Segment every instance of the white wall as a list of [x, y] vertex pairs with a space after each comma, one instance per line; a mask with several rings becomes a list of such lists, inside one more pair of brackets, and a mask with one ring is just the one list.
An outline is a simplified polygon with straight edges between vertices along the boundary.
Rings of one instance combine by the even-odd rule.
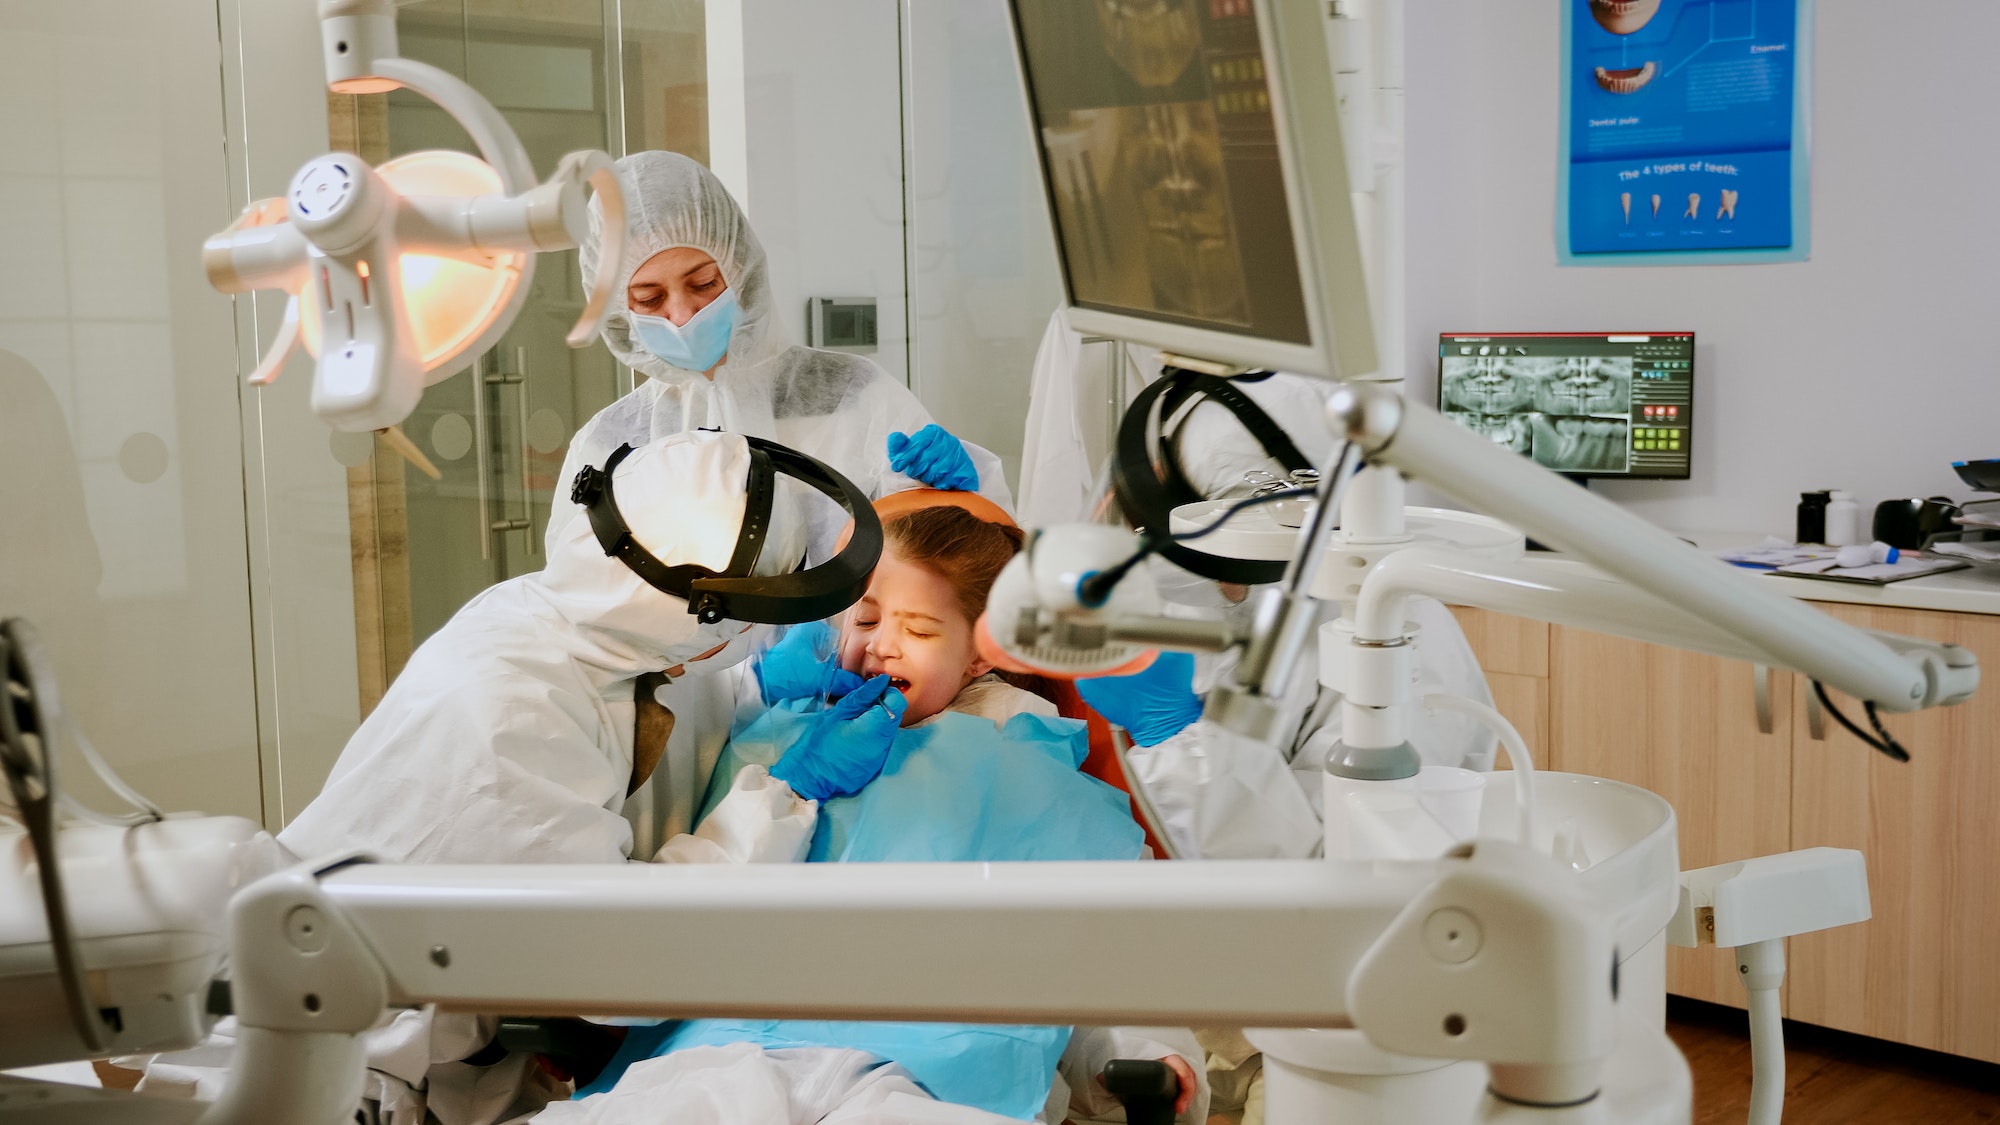
[[[879, 349], [866, 355], [899, 379], [907, 380], [902, 182], [902, 135], [897, 0], [723, 0], [708, 5], [711, 144], [719, 176], [740, 196], [770, 259], [774, 299], [788, 338], [804, 343], [804, 305], [809, 296], [877, 298]], [[742, 172], [733, 171], [728, 119], [741, 99]], [[741, 36], [717, 32], [740, 17]], [[732, 43], [740, 43], [740, 54], [726, 54]]]
[[1987, 332], [2000, 291], [1992, 263], [2000, 248], [2000, 212], [1988, 200], [2000, 170], [1985, 79], [1987, 45], [2000, 39], [2000, 6], [1961, 2], [1904, 11], [1835, 1], [1818, 4], [1813, 102], [1812, 257], [1804, 263], [1724, 267], [1556, 268], [1553, 227], [1558, 151], [1560, 5], [1546, 0], [1413, 0], [1407, 31], [1409, 177], [1408, 331], [1412, 394], [1434, 393], [1436, 334], [1450, 330], [1693, 329], [1698, 333], [1694, 476], [1691, 481], [1595, 483], [1594, 487], [1660, 524], [1681, 529], [1790, 533], [1798, 491], [1834, 487], [1853, 489], [1866, 508], [1889, 496], [1969, 493], [1949, 469], [1951, 460], [2000, 456], [2000, 364]]
[[1033, 152], [1027, 111], [1004, 0], [961, 0], [939, 5], [912, 0], [910, 11], [910, 213], [915, 311], [914, 386], [940, 424], [1000, 455], [1016, 485], [1032, 365], [1049, 318], [1062, 299], [1053, 235]]
[[[890, 0], [711, 0], [707, 7], [712, 167], [745, 204], [770, 256], [777, 306], [792, 339], [803, 342], [803, 307], [808, 296], [873, 296], [879, 301], [878, 349], [869, 356], [896, 377], [906, 379], [942, 425], [1000, 455], [1016, 480], [1032, 361], [1047, 319], [1061, 299], [1051, 232], [1036, 174], [1004, 0], [903, 4]], [[916, 310], [906, 313], [906, 283]]]

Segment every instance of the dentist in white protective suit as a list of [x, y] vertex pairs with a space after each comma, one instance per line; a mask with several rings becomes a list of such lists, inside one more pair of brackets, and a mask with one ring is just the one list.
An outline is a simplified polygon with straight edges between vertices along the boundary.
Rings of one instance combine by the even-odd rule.
[[[633, 831], [621, 808], [654, 767], [657, 754], [635, 746], [635, 685], [650, 672], [726, 668], [744, 659], [759, 628], [729, 620], [703, 625], [682, 600], [654, 587], [602, 547], [588, 518], [567, 520], [542, 571], [500, 583], [477, 596], [423, 644], [346, 746], [321, 793], [277, 837], [301, 859], [361, 848], [390, 863], [625, 863], [628, 859], [709, 862], [795, 861], [810, 843], [817, 809], [766, 770], [742, 778], [697, 835], [679, 834], [656, 856], [632, 856]], [[367, 1112], [392, 1125], [478, 1125], [512, 1118], [568, 1093], [527, 1057], [492, 1047], [495, 1020], [423, 1009], [400, 1012], [368, 1036]], [[611, 474], [617, 505], [638, 544], [667, 566], [693, 563], [720, 572], [731, 564], [745, 510], [751, 451], [740, 434], [697, 432], [667, 436], [631, 452]], [[212, 1099], [224, 1083], [228, 1024], [203, 1048], [154, 1060], [140, 1089]], [[768, 532], [751, 571], [759, 576], [788, 573], [800, 560], [806, 529], [799, 500], [782, 476], [774, 489]], [[691, 806], [706, 788], [712, 760], [663, 763], [690, 775], [670, 785]]]
[[[1321, 807], [1323, 764], [1340, 731], [1340, 694], [1317, 683], [1316, 660], [1306, 660], [1283, 701], [1278, 729], [1286, 732], [1277, 749], [1249, 742], [1201, 718], [1201, 697], [1234, 667], [1234, 656], [1192, 658], [1184, 654], [1163, 654], [1152, 666], [1132, 676], [1079, 679], [1076, 686], [1087, 703], [1134, 739], [1128, 760], [1177, 855], [1187, 858], [1309, 857], [1323, 850]], [[1080, 339], [1056, 314], [1045, 336], [1036, 364], [1021, 484], [1024, 513], [1043, 522], [1071, 522], [1093, 518], [1075, 468], [1084, 460], [1074, 404], [1090, 391], [1079, 385]], [[1171, 445], [1187, 483], [1209, 498], [1243, 494], [1245, 473], [1260, 469], [1283, 477], [1284, 470], [1228, 410], [1205, 401], [1180, 416]], [[1455, 616], [1434, 598], [1413, 598], [1410, 615], [1419, 628], [1420, 693], [1453, 693], [1491, 705], [1490, 690]], [[1232, 383], [1277, 423], [1312, 464], [1324, 464], [1333, 442], [1323, 423], [1325, 383], [1283, 373]], [[1410, 740], [1428, 764], [1487, 770], [1494, 765], [1495, 738], [1461, 715], [1424, 712]], [[1248, 617], [1260, 590], [1217, 584], [1153, 557], [1146, 568], [1167, 600], [1195, 615]], [[1325, 602], [1321, 620], [1337, 618], [1339, 604]], [[1158, 377], [1155, 364], [1142, 377]]]
[[[909, 388], [864, 356], [801, 346], [789, 340], [773, 295], [770, 261], [744, 210], [711, 171], [680, 153], [645, 150], [617, 160], [616, 171], [625, 195], [626, 228], [606, 234], [594, 208], [591, 235], [580, 248], [581, 277], [591, 277], [607, 237], [621, 240], [622, 269], [601, 336], [611, 354], [644, 378], [632, 391], [589, 418], [571, 441], [559, 481], [569, 482], [583, 465], [600, 465], [621, 443], [639, 446], [670, 433], [708, 427], [774, 440], [826, 463], [874, 498], [919, 487], [975, 491], [1011, 512], [1012, 499], [998, 457], [941, 429]], [[662, 768], [674, 784], [654, 784], [635, 813], [643, 843], [687, 832], [708, 772], [729, 732], [740, 676], [710, 674], [708, 660], [652, 693], [674, 716]], [[813, 563], [829, 557], [848, 517], [835, 506], [808, 497], [806, 551]], [[580, 509], [557, 503], [551, 511], [545, 539], [552, 556]]]

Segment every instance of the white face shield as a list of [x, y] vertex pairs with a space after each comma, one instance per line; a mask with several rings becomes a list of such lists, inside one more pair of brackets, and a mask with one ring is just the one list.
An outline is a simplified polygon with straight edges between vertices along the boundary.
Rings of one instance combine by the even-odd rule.
[[[739, 661], [750, 648], [746, 622], [787, 623], [830, 616], [860, 596], [880, 550], [880, 527], [862, 492], [824, 465], [775, 443], [714, 431], [693, 431], [669, 436], [636, 449], [623, 446], [601, 467], [588, 466], [578, 474], [570, 499], [586, 508], [588, 518], [573, 520], [551, 557], [545, 583], [564, 599], [572, 619], [608, 632], [676, 664], [723, 645], [726, 649], [702, 660], [703, 669]], [[798, 572], [806, 529], [796, 484], [808, 485], [860, 514], [868, 530], [832, 560]]]

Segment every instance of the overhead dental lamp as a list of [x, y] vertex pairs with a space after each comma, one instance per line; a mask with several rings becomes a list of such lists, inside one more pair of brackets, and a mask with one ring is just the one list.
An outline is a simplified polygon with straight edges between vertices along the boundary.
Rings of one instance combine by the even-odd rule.
[[[606, 230], [623, 230], [624, 207], [609, 155], [596, 150], [566, 155], [546, 182], [537, 183], [524, 147], [498, 111], [466, 82], [438, 68], [399, 56], [394, 15], [399, 0], [320, 0], [319, 10], [329, 90], [345, 94], [382, 93], [402, 87], [429, 98], [467, 129], [481, 156], [449, 151], [418, 151], [374, 167], [352, 153], [330, 153], [306, 162], [282, 196], [255, 201], [228, 228], [205, 241], [204, 265], [212, 286], [227, 294], [274, 288], [288, 294], [280, 331], [248, 380], [257, 386], [271, 382], [299, 346], [316, 360], [311, 407], [336, 429], [360, 431], [390, 428], [411, 413], [426, 386], [454, 374], [499, 341], [523, 305], [539, 252], [573, 249], [588, 232], [586, 188], [595, 190]], [[607, 239], [581, 316], [565, 338], [571, 347], [585, 347], [597, 336], [622, 264], [615, 239]]]

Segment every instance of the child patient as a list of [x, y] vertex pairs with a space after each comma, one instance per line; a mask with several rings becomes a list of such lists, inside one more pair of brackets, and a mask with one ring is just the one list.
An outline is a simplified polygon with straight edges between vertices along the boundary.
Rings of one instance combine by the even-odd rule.
[[[798, 627], [767, 654], [757, 669], [765, 706], [740, 719], [711, 787], [709, 819], [782, 780], [812, 817], [808, 862], [1134, 859], [1145, 847], [1124, 793], [1078, 772], [1087, 749], [1083, 722], [1057, 717], [1054, 705], [999, 678], [975, 650], [973, 624], [999, 571], [1021, 546], [1021, 532], [952, 506], [934, 506], [885, 520], [885, 549], [864, 597], [844, 615], [837, 638], [824, 626]], [[712, 1019], [634, 1029], [605, 1072], [573, 1101], [544, 1110], [543, 1120], [585, 1122], [746, 1120], [960, 1122], [1081, 1119], [1116, 1107], [1095, 1080], [1110, 1058], [1162, 1058], [1181, 1078], [1180, 1110], [1201, 1113], [1201, 1081], [1185, 1059], [1202, 1057], [1184, 1029], [1062, 1027]], [[900, 729], [885, 730], [880, 757], [857, 765], [851, 748], [798, 761], [834, 715], [858, 727], [888, 722], [901, 698]], [[667, 861], [722, 857], [675, 851], [685, 836], [662, 851]]]

